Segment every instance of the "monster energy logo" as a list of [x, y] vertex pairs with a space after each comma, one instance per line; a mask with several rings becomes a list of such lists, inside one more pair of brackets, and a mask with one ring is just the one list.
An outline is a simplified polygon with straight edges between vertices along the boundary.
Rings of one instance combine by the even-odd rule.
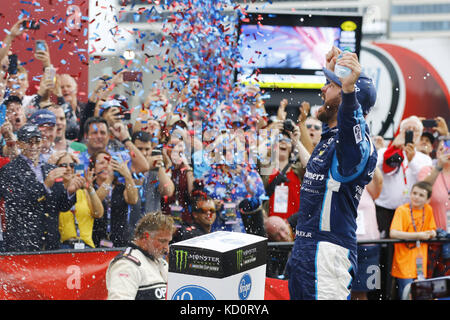
[[240, 249], [236, 251], [236, 256], [237, 268], [238, 272], [243, 266], [256, 261], [256, 256], [257, 250], [256, 248], [252, 248], [246, 250]]
[[240, 249], [236, 251], [237, 267], [238, 270], [240, 270], [243, 263], [243, 251], [244, 250]]
[[183, 250], [175, 250], [176, 258], [176, 269], [177, 269], [181, 270], [186, 268], [187, 266], [187, 258], [188, 252]]

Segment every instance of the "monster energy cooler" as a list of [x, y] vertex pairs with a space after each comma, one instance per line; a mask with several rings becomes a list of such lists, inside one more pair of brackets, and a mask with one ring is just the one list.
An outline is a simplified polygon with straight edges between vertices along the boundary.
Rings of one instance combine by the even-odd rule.
[[212, 299], [223, 300], [264, 300], [266, 264], [267, 239], [259, 236], [234, 232], [219, 231], [170, 245], [167, 300], [208, 300]]

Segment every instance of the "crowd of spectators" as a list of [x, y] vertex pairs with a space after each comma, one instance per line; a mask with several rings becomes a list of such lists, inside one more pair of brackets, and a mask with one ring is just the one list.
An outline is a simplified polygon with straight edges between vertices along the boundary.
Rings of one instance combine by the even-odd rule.
[[[128, 106], [126, 97], [120, 94], [124, 82], [123, 71], [100, 78], [87, 101], [79, 101], [77, 93], [77, 79], [65, 73], [48, 78], [44, 72], [37, 93], [28, 97], [28, 71], [20, 63], [13, 73], [8, 65], [9, 45], [0, 49], [1, 72], [0, 83], [1, 104], [5, 111], [1, 128], [0, 210], [1, 226], [0, 250], [6, 252], [53, 250], [126, 246], [139, 219], [147, 213], [160, 211], [173, 217], [177, 227], [173, 242], [219, 230], [253, 233], [268, 237], [269, 241], [292, 242], [297, 220], [302, 181], [310, 154], [320, 139], [322, 124], [310, 111], [309, 102], [303, 102], [299, 108], [300, 114], [296, 121], [286, 118], [287, 99], [282, 99], [276, 115], [269, 118], [258, 88], [245, 91], [255, 115], [244, 119], [230, 117], [225, 127], [205, 127], [187, 106], [183, 106], [184, 97], [169, 97], [162, 86], [150, 89], [142, 105], [134, 108]], [[420, 117], [412, 116], [402, 121], [398, 132], [392, 141], [386, 141], [381, 137], [373, 137], [378, 151], [378, 166], [371, 181], [362, 194], [357, 220], [357, 240], [377, 240], [391, 237], [393, 228], [391, 224], [398, 208], [410, 203], [412, 186], [424, 180], [431, 185], [429, 208], [437, 229], [448, 231], [450, 167], [447, 123], [442, 117], [436, 117], [434, 127], [424, 128]], [[425, 276], [432, 277], [449, 274], [449, 260], [442, 255], [442, 243], [428, 246], [429, 258]], [[384, 256], [378, 245], [360, 245], [360, 265], [366, 268]], [[40, 61], [44, 70], [52, 66], [48, 46], [46, 51], [35, 51], [35, 58]], [[20, 21], [13, 26], [4, 43], [9, 44], [21, 34]], [[360, 298], [370, 289], [363, 285], [356, 288], [353, 296]], [[422, 217], [404, 223], [423, 228]], [[412, 139], [405, 142], [406, 132], [412, 132]], [[367, 282], [367, 276], [361, 275], [358, 283]], [[200, 135], [195, 133], [200, 122]], [[427, 240], [437, 235], [430, 232]]]

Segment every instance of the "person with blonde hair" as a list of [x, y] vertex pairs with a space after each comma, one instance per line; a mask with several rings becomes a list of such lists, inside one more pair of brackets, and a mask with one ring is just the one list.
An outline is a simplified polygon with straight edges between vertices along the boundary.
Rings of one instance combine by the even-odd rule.
[[[76, 193], [76, 202], [70, 210], [59, 213], [59, 230], [61, 238], [61, 248], [66, 249], [84, 249], [86, 245], [92, 248], [96, 248], [92, 239], [92, 232], [95, 219], [103, 217], [104, 209], [102, 203], [93, 187], [93, 170], [89, 170], [83, 174], [86, 182], [85, 188], [78, 189]], [[66, 169], [64, 179], [65, 184], [75, 175], [82, 175], [74, 171], [76, 166], [80, 163], [77, 157], [73, 154], [66, 152], [62, 152], [59, 156], [55, 163], [58, 167]]]
[[168, 264], [165, 258], [169, 250], [169, 245], [174, 231], [173, 218], [159, 211], [148, 213], [140, 219], [135, 229], [133, 240], [128, 247], [111, 261], [106, 272], [106, 284], [108, 292], [108, 300], [165, 300], [166, 296], [168, 273]]

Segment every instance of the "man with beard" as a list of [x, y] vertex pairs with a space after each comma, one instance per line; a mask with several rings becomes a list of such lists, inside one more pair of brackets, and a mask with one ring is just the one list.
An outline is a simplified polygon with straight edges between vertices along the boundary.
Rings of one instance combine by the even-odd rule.
[[169, 244], [172, 239], [172, 235], [174, 231], [173, 219], [169, 216], [159, 212], [149, 212], [139, 220], [134, 233], [134, 237], [129, 246], [112, 260], [109, 265], [106, 274], [106, 287], [108, 291], [108, 300], [165, 300], [168, 275], [168, 265], [164, 257], [169, 253]]
[[[296, 231], [296, 237], [287, 269], [289, 277], [289, 290], [291, 299], [323, 299], [327, 300], [348, 299], [350, 294], [350, 285], [357, 265], [356, 210], [365, 185], [370, 182], [376, 165], [377, 153], [370, 139], [369, 129], [365, 121], [364, 117], [375, 103], [376, 93], [372, 80], [363, 74], [356, 53], [345, 53], [340, 57], [341, 51], [334, 46], [327, 55], [325, 74], [327, 82], [321, 90], [324, 103], [317, 113], [318, 119], [324, 124], [321, 139], [311, 155], [302, 184], [300, 196], [301, 200]], [[344, 78], [338, 78], [333, 72], [336, 63], [349, 68], [352, 72]]]

